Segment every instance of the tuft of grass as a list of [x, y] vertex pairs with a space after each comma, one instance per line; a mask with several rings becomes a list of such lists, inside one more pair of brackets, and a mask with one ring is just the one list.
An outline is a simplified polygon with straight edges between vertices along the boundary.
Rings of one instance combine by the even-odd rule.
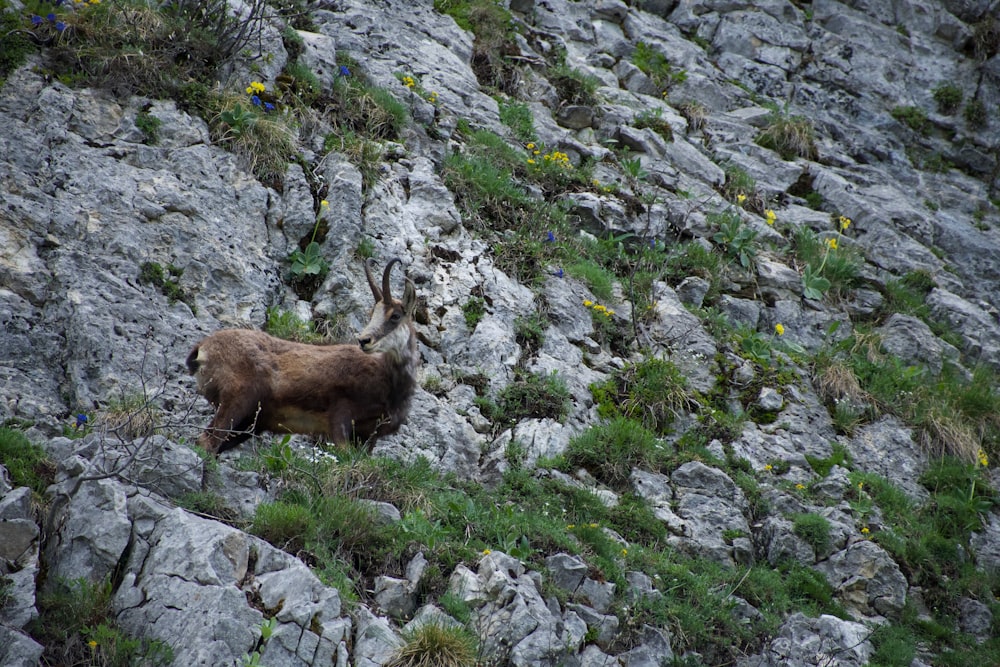
[[665, 359], [650, 358], [641, 362], [628, 364], [603, 383], [590, 385], [600, 415], [605, 418], [622, 417], [636, 420], [649, 430], [660, 434], [667, 433], [678, 412], [690, 407], [695, 404], [685, 378], [673, 363]]
[[591, 106], [597, 103], [596, 91], [600, 84], [600, 80], [595, 76], [586, 74], [561, 62], [549, 68], [548, 74], [549, 81], [554, 87], [561, 100], [567, 104]]
[[533, 116], [529, 106], [525, 103], [514, 100], [501, 100], [499, 104], [499, 117], [501, 122], [510, 128], [513, 135], [517, 140], [523, 143], [537, 142], [537, 136], [534, 125]]
[[213, 138], [237, 156], [249, 170], [261, 181], [274, 184], [280, 182], [297, 147], [298, 133], [297, 123], [292, 113], [287, 109], [266, 112], [251, 104], [242, 93], [228, 92], [215, 98], [216, 112], [211, 121]]
[[562, 421], [567, 417], [572, 406], [571, 396], [564, 379], [554, 371], [550, 374], [532, 373], [517, 368], [514, 380], [501, 390], [494, 401], [476, 398], [476, 401], [484, 415], [501, 426], [511, 426], [521, 420], [529, 418], [549, 418]]
[[614, 275], [602, 266], [593, 260], [583, 258], [575, 262], [569, 264], [564, 268], [569, 275], [582, 281], [597, 298], [604, 301], [611, 301], [614, 296]]
[[294, 312], [282, 310], [276, 307], [269, 307], [266, 312], [266, 321], [263, 329], [273, 336], [287, 340], [311, 343], [325, 342], [325, 337], [317, 332], [312, 322], [303, 322]]
[[478, 655], [476, 639], [463, 627], [442, 625], [434, 623], [428, 623], [404, 634], [403, 639], [404, 643], [386, 663], [387, 667], [465, 667], [476, 664]]
[[4, 426], [0, 428], [0, 462], [7, 468], [14, 486], [27, 486], [39, 497], [43, 496], [46, 488], [55, 480], [55, 464], [47, 458], [44, 450], [38, 445], [32, 443], [22, 431], [15, 428]]
[[648, 43], [639, 40], [631, 56], [632, 63], [651, 78], [654, 84], [664, 92], [674, 85], [684, 82], [688, 78], [685, 70], [674, 70], [665, 56]]
[[616, 417], [605, 423], [594, 426], [571, 440], [564, 456], [566, 470], [570, 471], [580, 467], [585, 468], [600, 481], [612, 488], [623, 490], [629, 488], [631, 471], [636, 467], [656, 471], [667, 458], [668, 453], [654, 433], [635, 420], [624, 417]]
[[810, 160], [815, 160], [818, 155], [814, 129], [811, 122], [806, 118], [801, 116], [791, 116], [781, 113], [774, 113], [770, 118], [767, 126], [757, 136], [756, 143], [779, 153], [783, 159], [788, 160], [799, 158]]
[[830, 546], [830, 535], [831, 527], [829, 521], [821, 515], [813, 513], [800, 513], [792, 516], [793, 532], [812, 547], [818, 557], [824, 556]]
[[459, 26], [475, 35], [471, 65], [479, 83], [486, 89], [497, 90], [509, 95], [516, 94], [520, 76], [516, 63], [508, 56], [519, 52], [515, 40], [515, 32], [513, 16], [503, 5], [489, 0], [434, 0], [434, 10], [451, 16]]

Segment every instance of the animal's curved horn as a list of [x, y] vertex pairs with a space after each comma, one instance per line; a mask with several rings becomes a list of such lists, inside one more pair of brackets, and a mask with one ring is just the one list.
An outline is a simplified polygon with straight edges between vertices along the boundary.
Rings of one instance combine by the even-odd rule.
[[387, 264], [384, 270], [383, 278], [382, 291], [384, 298], [386, 302], [391, 300], [390, 283], [390, 275], [392, 267], [396, 264], [402, 261], [398, 258], [392, 258]]
[[374, 278], [371, 272], [371, 268], [374, 263], [374, 258], [368, 258], [364, 263], [364, 269], [367, 280], [376, 302], [382, 302], [383, 295], [376, 283]]

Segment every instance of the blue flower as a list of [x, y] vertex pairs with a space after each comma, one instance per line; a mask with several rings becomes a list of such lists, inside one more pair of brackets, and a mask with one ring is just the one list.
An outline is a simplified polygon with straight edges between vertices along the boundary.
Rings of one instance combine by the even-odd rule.
[[66, 25], [65, 23], [61, 21], [56, 21], [55, 26], [56, 30], [60, 32], [64, 31], [66, 29]]
[[89, 420], [88, 416], [85, 414], [78, 414], [76, 417], [75, 428], [79, 429], [80, 427], [85, 425]]
[[261, 106], [262, 103], [260, 97], [256, 95], [252, 95], [254, 96], [251, 96], [251, 103], [255, 106]]
[[32, 15], [31, 19], [31, 23], [36, 26], [40, 25], [41, 24], [43, 19], [40, 16], [36, 15]]
[[564, 272], [562, 268], [557, 269], [557, 270], [552, 272], [551, 275], [552, 275], [559, 278], [563, 278], [564, 276]]
[[346, 65], [341, 65], [339, 68], [339, 72], [341, 76], [350, 76], [351, 74], [350, 70], [349, 69]]
[[57, 16], [53, 13], [48, 13], [46, 17], [48, 21], [53, 22], [55, 22]]
[[547, 233], [546, 242], [552, 243], [556, 240], [553, 232], [552, 231], [548, 231]]
[[268, 112], [272, 111], [275, 109], [275, 105], [273, 103], [269, 102], [264, 102], [263, 106], [265, 111]]

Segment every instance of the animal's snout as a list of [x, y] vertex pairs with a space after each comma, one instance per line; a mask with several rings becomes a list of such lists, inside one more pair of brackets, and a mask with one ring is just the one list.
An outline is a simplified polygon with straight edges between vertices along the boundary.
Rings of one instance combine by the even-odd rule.
[[362, 336], [358, 338], [358, 342], [361, 348], [364, 349], [369, 346], [372, 342], [372, 336]]

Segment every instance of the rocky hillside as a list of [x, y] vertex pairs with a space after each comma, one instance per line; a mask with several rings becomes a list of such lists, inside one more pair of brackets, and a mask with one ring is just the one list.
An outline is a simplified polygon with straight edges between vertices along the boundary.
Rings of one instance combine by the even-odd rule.
[[[0, 464], [0, 662], [4, 665], [623, 665], [963, 665], [1000, 663], [1000, 507], [992, 465], [1000, 458], [1000, 314], [994, 304], [1000, 281], [1000, 4], [995, 0], [812, 1], [668, 0], [437, 0], [12, 2], [0, 2]], [[349, 339], [366, 324], [371, 301], [362, 263], [399, 257], [421, 300], [415, 316], [422, 364], [408, 423], [396, 434], [346, 451], [301, 437], [259, 437], [215, 460], [193, 444], [212, 413], [184, 367], [191, 346], [220, 327], [244, 327], [311, 342]]]

